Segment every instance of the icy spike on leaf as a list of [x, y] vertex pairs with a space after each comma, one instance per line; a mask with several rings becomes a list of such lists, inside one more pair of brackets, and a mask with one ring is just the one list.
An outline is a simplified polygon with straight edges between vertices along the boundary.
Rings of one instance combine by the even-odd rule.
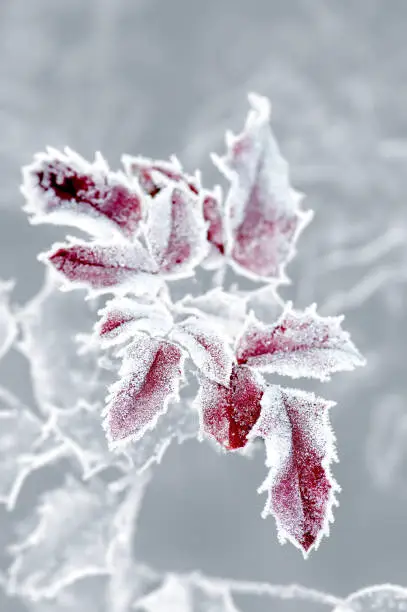
[[153, 336], [165, 336], [172, 327], [173, 321], [170, 313], [164, 305], [158, 301], [147, 301], [143, 302], [124, 297], [115, 299], [109, 301], [103, 309], [99, 311], [100, 319], [95, 327], [95, 332], [105, 347], [120, 343], [128, 340], [137, 332], [144, 331]]
[[233, 353], [227, 338], [223, 333], [221, 329], [217, 328], [212, 323], [201, 316], [202, 317], [191, 317], [176, 326], [172, 331], [170, 336], [173, 341], [177, 342], [187, 349], [194, 363], [204, 375], [210, 379], [223, 385], [228, 385], [234, 359]]
[[293, 310], [289, 302], [279, 320], [273, 325], [264, 325], [251, 313], [247, 320], [245, 328], [236, 344], [236, 357], [239, 364], [245, 364], [265, 372], [289, 376], [293, 378], [310, 377], [325, 381], [330, 380], [330, 374], [340, 371], [352, 370], [357, 366], [362, 366], [365, 362], [350, 339], [349, 334], [341, 329], [342, 317], [322, 317], [317, 314], [314, 305], [302, 312]]
[[303, 212], [300, 208], [301, 196], [290, 187], [287, 162], [282, 158], [269, 126], [270, 116], [270, 103], [266, 98], [250, 93], [249, 98], [252, 109], [248, 116], [244, 130], [236, 137], [228, 132], [227, 139], [228, 151], [224, 157], [212, 156], [214, 162], [222, 173], [230, 180], [231, 185], [225, 204], [227, 243], [227, 252], [238, 271], [252, 278], [265, 278], [285, 281], [284, 266], [295, 254], [294, 246], [301, 231], [311, 219], [312, 212]]
[[115, 290], [126, 290], [137, 294], [141, 294], [156, 290], [160, 285], [159, 279], [155, 276], [157, 269], [146, 249], [137, 241], [132, 244], [106, 242], [102, 243], [96, 242], [90, 243], [72, 239], [70, 243], [56, 243], [50, 251], [41, 255], [38, 259], [53, 266], [67, 282], [66, 288], [82, 287], [99, 291], [100, 293]]
[[112, 385], [109, 390], [108, 402], [104, 412], [105, 419], [104, 424], [110, 447], [114, 448], [130, 441], [140, 439], [147, 430], [153, 429], [158, 419], [167, 409], [170, 402], [179, 401], [179, 387], [183, 376], [185, 355], [175, 344], [145, 336], [141, 336], [128, 347], [119, 372], [120, 380]]
[[175, 156], [171, 156], [170, 161], [157, 160], [153, 160], [148, 157], [123, 155], [122, 161], [128, 175], [131, 177], [135, 176], [143, 192], [153, 198], [166, 186], [171, 182], [184, 183], [194, 194], [198, 194], [200, 186], [200, 182], [198, 177], [192, 177], [184, 173], [181, 165], [179, 161]]
[[122, 172], [112, 173], [101, 155], [97, 153], [94, 163], [90, 163], [66, 147], [65, 154], [50, 148], [47, 153], [37, 154], [33, 163], [23, 169], [23, 184], [21, 190], [27, 202], [24, 210], [30, 215], [31, 222], [35, 224], [46, 223], [74, 226], [96, 236], [104, 236], [118, 233], [127, 238], [131, 238], [136, 233], [143, 214], [142, 195]]
[[206, 378], [202, 377], [199, 391], [195, 403], [200, 414], [201, 426], [201, 435], [211, 435], [220, 445], [229, 450], [242, 448], [249, 442], [247, 437], [260, 415], [264, 384], [262, 378], [255, 372], [244, 366], [238, 366], [234, 365], [231, 374], [228, 388]]
[[201, 199], [194, 196], [184, 187], [170, 185], [161, 190], [150, 206], [145, 231], [146, 239], [153, 257], [162, 274], [170, 278], [176, 278], [190, 276], [195, 268], [204, 258], [208, 252], [209, 246], [206, 239], [207, 227], [203, 217], [202, 203]]
[[271, 513], [276, 518], [280, 542], [288, 540], [301, 549], [305, 558], [312, 548], [317, 548], [322, 537], [329, 533], [329, 522], [333, 520], [332, 507], [337, 504], [334, 493], [340, 489], [330, 474], [330, 465], [336, 458], [333, 434], [329, 424], [328, 411], [333, 404], [312, 394], [297, 390], [270, 386], [264, 392], [261, 402], [261, 415], [250, 433], [249, 438], [260, 436], [265, 440], [267, 457], [266, 464], [271, 470], [258, 492], [268, 492], [268, 499], [262, 515], [264, 519]]

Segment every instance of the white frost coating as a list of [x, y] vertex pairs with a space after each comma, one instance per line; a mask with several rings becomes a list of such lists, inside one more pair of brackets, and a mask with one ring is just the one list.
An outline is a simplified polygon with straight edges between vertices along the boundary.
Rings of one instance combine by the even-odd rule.
[[239, 612], [234, 604], [229, 591], [225, 585], [221, 585], [212, 584], [208, 581], [200, 580], [198, 575], [194, 575], [194, 580], [174, 574], [167, 574], [163, 584], [155, 591], [143, 598], [133, 603], [133, 609], [138, 612]]
[[46, 492], [40, 505], [37, 510], [39, 521], [37, 526], [26, 539], [13, 545], [9, 550], [15, 559], [9, 570], [9, 590], [34, 599], [53, 595], [64, 586], [84, 576], [103, 573], [107, 569], [106, 555], [112, 534], [112, 521], [117, 505], [116, 497], [105, 484], [94, 480], [85, 486], [69, 475], [63, 488]]
[[154, 429], [146, 431], [142, 438], [135, 444], [127, 447], [123, 450], [123, 454], [127, 457], [137, 472], [140, 473], [155, 463], [159, 464], [171, 443], [174, 439], [180, 444], [189, 439], [197, 439], [199, 432], [199, 415], [192, 405], [192, 400], [181, 398], [180, 401], [174, 403], [168, 411], [159, 417]]
[[[275, 280], [283, 283], [288, 281], [284, 271], [286, 265], [296, 254], [295, 244], [300, 234], [313, 217], [313, 211], [302, 211], [299, 206], [303, 196], [290, 186], [287, 161], [280, 154], [279, 148], [270, 128], [271, 105], [267, 98], [251, 92], [248, 98], [252, 108], [248, 114], [243, 131], [237, 137], [228, 131], [225, 139], [228, 152], [222, 158], [216, 154], [211, 155], [212, 161], [219, 170], [231, 183], [225, 204], [226, 255], [231, 255], [235, 239], [235, 233], [246, 217], [246, 209], [254, 187], [258, 188], [261, 199], [269, 198], [273, 203], [273, 210], [267, 211], [267, 218], [275, 220], [281, 217], [296, 218], [298, 222], [295, 232], [288, 245], [285, 236], [274, 235], [272, 239], [281, 241], [277, 250], [281, 255]], [[242, 267], [231, 258], [230, 262], [238, 271], [255, 280], [262, 278], [257, 273]]]
[[0, 281], [0, 359], [8, 352], [17, 336], [17, 325], [15, 316], [10, 306], [10, 294], [15, 285], [15, 281]]
[[330, 380], [330, 374], [341, 371], [352, 371], [356, 366], [365, 366], [365, 361], [351, 340], [350, 335], [341, 328], [344, 317], [322, 317], [317, 314], [315, 304], [302, 311], [293, 310], [290, 301], [274, 325], [265, 325], [257, 319], [253, 312], [250, 312], [240, 336], [236, 342], [236, 352], [238, 360], [244, 359], [244, 363], [263, 372], [274, 373], [293, 378], [308, 377], [326, 381]]
[[106, 589], [111, 577], [105, 572], [98, 575], [88, 576], [77, 579], [58, 590], [52, 597], [50, 596], [34, 601], [30, 600], [30, 612], [83, 612], [87, 611], [96, 612], [114, 612], [108, 604], [106, 596]]
[[206, 320], [202, 317], [191, 317], [176, 325], [170, 333], [170, 337], [174, 342], [178, 342], [188, 351], [191, 358], [200, 371], [210, 379], [224, 385], [228, 386], [234, 360], [234, 356], [227, 337], [223, 333], [213, 322]]
[[36, 470], [67, 454], [67, 450], [62, 444], [55, 440], [45, 447], [42, 443], [48, 430], [48, 425], [41, 422], [38, 417], [9, 392], [4, 389], [0, 388], [0, 504], [4, 504], [10, 511], [14, 509], [20, 491], [27, 477]]
[[[29, 221], [35, 225], [45, 223], [70, 226], [83, 230], [94, 236], [105, 238], [112, 236], [119, 236], [123, 239], [123, 234], [119, 226], [107, 216], [79, 198], [65, 201], [63, 202], [52, 194], [51, 188], [47, 192], [40, 188], [34, 175], [54, 162], [59, 162], [72, 168], [71, 174], [65, 169], [57, 180], [61, 185], [64, 177], [73, 176], [73, 172], [88, 176], [93, 180], [96, 186], [102, 193], [106, 193], [107, 188], [118, 186], [123, 187], [142, 201], [142, 193], [136, 189], [136, 184], [132, 181], [122, 171], [114, 172], [110, 171], [107, 162], [99, 152], [95, 154], [94, 162], [90, 163], [77, 153], [65, 146], [64, 153], [49, 146], [46, 153], [39, 153], [35, 155], [33, 163], [22, 168], [23, 178], [21, 192], [26, 199], [26, 203], [23, 209], [29, 216]], [[91, 199], [95, 204], [99, 204], [96, 195]]]
[[[334, 521], [333, 507], [338, 505], [335, 494], [341, 490], [331, 474], [331, 463], [338, 460], [335, 447], [335, 437], [329, 422], [329, 410], [335, 403], [317, 398], [314, 394], [295, 389], [282, 388], [274, 385], [266, 388], [261, 401], [262, 410], [259, 418], [247, 438], [261, 437], [265, 440], [266, 454], [266, 465], [270, 470], [268, 475], [258, 490], [259, 493], [267, 492], [268, 498], [261, 517], [265, 518], [272, 513], [277, 523], [279, 541], [283, 544], [288, 541], [301, 550], [306, 559], [311, 549], [317, 549], [323, 537], [329, 535], [329, 524]], [[310, 460], [309, 453], [315, 454], [325, 473], [330, 488], [326, 498], [323, 489], [319, 490], [319, 483], [315, 481], [315, 490], [302, 491], [300, 481], [296, 484], [302, 463]], [[304, 529], [303, 525], [316, 520], [318, 525], [318, 518], [304, 515], [304, 501], [315, 496], [326, 506], [322, 522], [319, 526], [317, 537], [308, 551], [304, 550], [299, 543]], [[296, 447], [296, 440], [293, 434], [294, 426], [306, 440], [306, 449]], [[279, 492], [277, 508], [273, 503], [274, 493], [279, 484], [284, 480], [284, 499]], [[320, 409], [313, 415], [309, 409], [314, 404]], [[290, 472], [293, 489], [289, 488], [287, 484]], [[290, 403], [296, 410], [289, 410]], [[295, 416], [296, 422], [292, 420]]]
[[[103, 427], [111, 450], [122, 450], [131, 442], [139, 441], [146, 431], [154, 429], [160, 416], [166, 412], [170, 403], [178, 402], [180, 385], [184, 378], [184, 366], [186, 354], [175, 346], [163, 341], [140, 335], [124, 352], [124, 357], [119, 372], [119, 380], [109, 387], [109, 391], [103, 413]], [[171, 354], [170, 359], [161, 361], [162, 371], [158, 372], [156, 361], [157, 355], [164, 347], [174, 353], [174, 348], [179, 355], [179, 360]], [[147, 377], [151, 377], [147, 392], [144, 387]], [[152, 387], [151, 380], [157, 377]], [[128, 422], [124, 421], [128, 415]]]
[[180, 314], [191, 314], [198, 316], [204, 314], [208, 320], [221, 329], [228, 335], [230, 340], [234, 340], [239, 332], [244, 322], [246, 314], [246, 298], [232, 293], [227, 292], [218, 287], [198, 296], [187, 295], [175, 304], [175, 311]]
[[144, 226], [144, 234], [150, 251], [163, 276], [167, 278], [175, 279], [190, 276], [197, 265], [202, 262], [209, 250], [209, 245], [206, 239], [207, 225], [203, 216], [203, 204], [201, 196], [197, 197], [183, 184], [172, 183], [161, 190], [150, 205], [146, 222]]
[[[152, 336], [165, 336], [170, 330], [173, 324], [173, 320], [171, 314], [164, 304], [157, 300], [144, 302], [124, 297], [113, 299], [107, 302], [104, 308], [97, 313], [101, 317], [94, 327], [96, 335], [101, 343], [102, 347], [107, 347], [124, 342], [132, 338], [138, 332], [143, 331]], [[113, 327], [115, 322], [117, 322], [117, 326]]]
[[352, 594], [341, 604], [334, 608], [333, 612], [407, 612], [407, 589], [398, 585], [388, 584], [369, 586]]
[[93, 353], [77, 356], [78, 347], [74, 337], [80, 332], [89, 330], [94, 322], [94, 317], [80, 292], [72, 292], [67, 294], [61, 293], [59, 279], [54, 271], [48, 269], [43, 286], [37, 295], [21, 309], [16, 316], [22, 333], [22, 339], [16, 346], [29, 361], [34, 394], [40, 411], [48, 413], [56, 409], [70, 409], [76, 405], [79, 398], [92, 402], [103, 397], [105, 390], [104, 383], [100, 379], [100, 369], [98, 365], [98, 354]]
[[[49, 251], [39, 254], [37, 259], [56, 272], [61, 282], [60, 291], [67, 292], [77, 289], [87, 289], [89, 299], [108, 293], [115, 293], [119, 295], [129, 293], [137, 295], [150, 295], [158, 292], [163, 282], [156, 276], [157, 268], [149, 253], [139, 241], [135, 240], [130, 244], [116, 240], [87, 242], [71, 236], [67, 236], [67, 242], [54, 243]], [[71, 267], [69, 263], [63, 266], [64, 271], [55, 268], [50, 259], [59, 249], [82, 249], [89, 259], [76, 267], [76, 265]], [[113, 280], [105, 286], [97, 286], [98, 280], [107, 272], [111, 272]], [[92, 257], [96, 257], [98, 263], [94, 273], [88, 274], [85, 269], [93, 267], [90, 262]], [[72, 274], [72, 278], [67, 277], [67, 272]]]

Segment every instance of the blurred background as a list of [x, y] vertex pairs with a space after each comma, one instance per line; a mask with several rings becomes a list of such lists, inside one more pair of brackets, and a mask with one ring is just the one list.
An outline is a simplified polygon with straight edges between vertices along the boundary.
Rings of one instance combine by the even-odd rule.
[[[286, 270], [294, 282], [281, 293], [301, 308], [316, 301], [321, 314], [346, 314], [346, 327], [369, 363], [365, 369], [337, 375], [329, 385], [312, 384], [309, 388], [338, 404], [331, 410], [340, 460], [333, 470], [342, 490], [330, 536], [306, 562], [296, 548], [278, 545], [273, 519], [262, 520], [260, 515], [265, 499], [255, 494], [266, 473], [262, 452], [252, 459], [217, 455], [209, 445], [192, 442], [171, 446], [146, 495], [137, 536], [138, 556], [161, 570], [186, 571], [198, 569], [210, 575], [284, 583], [296, 582], [342, 596], [369, 584], [391, 582], [407, 586], [406, 563], [407, 535], [407, 382], [406, 378], [407, 228], [406, 200], [407, 128], [407, 3], [403, 0], [384, 1], [266, 0], [174, 0], [167, 2], [156, 0], [0, 0], [0, 278], [16, 280], [12, 301], [22, 305], [41, 289], [44, 271], [35, 255], [65, 234], [64, 229], [28, 226], [19, 189], [21, 167], [48, 144], [59, 149], [67, 145], [89, 159], [100, 149], [114, 169], [119, 167], [121, 153], [140, 154], [162, 159], [175, 152], [189, 173], [200, 167], [207, 187], [221, 180], [209, 159], [209, 152], [224, 152], [224, 129], [241, 130], [248, 109], [247, 92], [254, 91], [272, 99], [273, 130], [290, 165], [293, 184], [307, 195], [304, 206], [315, 210], [315, 219], [300, 238], [298, 255]], [[0, 381], [28, 403], [32, 402], [29, 366], [16, 351], [2, 361]], [[4, 600], [2, 612], [17, 610], [15, 602]], [[30, 505], [30, 489], [24, 492], [24, 504]]]

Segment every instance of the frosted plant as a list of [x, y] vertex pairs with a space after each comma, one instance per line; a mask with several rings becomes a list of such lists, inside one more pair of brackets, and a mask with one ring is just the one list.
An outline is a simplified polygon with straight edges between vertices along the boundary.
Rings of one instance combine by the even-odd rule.
[[[112, 172], [99, 152], [91, 164], [68, 148], [63, 152], [49, 148], [24, 169], [22, 191], [31, 223], [65, 224], [89, 233], [89, 241], [71, 236], [39, 257], [46, 265], [58, 272], [65, 290], [84, 288], [90, 298], [114, 294], [99, 312], [90, 345], [97, 340], [113, 363], [120, 358], [117, 381], [110, 385], [103, 414], [103, 425], [111, 451], [137, 456], [137, 447], [169, 414], [178, 419], [181, 410], [189, 411], [192, 388], [189, 372], [195, 373], [198, 387], [193, 404], [200, 422], [199, 438], [210, 438], [226, 451], [245, 451], [257, 439], [264, 439], [269, 473], [260, 490], [269, 494], [262, 516], [275, 515], [280, 541], [291, 540], [306, 556], [327, 533], [338, 486], [330, 473], [330, 463], [337, 457], [327, 414], [333, 403], [306, 392], [274, 385], [268, 377], [272, 374], [329, 380], [331, 374], [365, 364], [364, 360], [342, 327], [343, 317], [319, 317], [315, 304], [301, 312], [283, 303], [277, 292], [279, 285], [289, 282], [284, 269], [296, 252], [297, 238], [313, 216], [301, 207], [302, 196], [290, 186], [288, 168], [270, 130], [270, 104], [266, 98], [250, 93], [251, 110], [240, 135], [226, 134], [227, 153], [211, 157], [229, 185], [224, 198], [222, 188], [204, 189], [199, 171], [189, 176], [174, 155], [167, 161], [124, 155], [123, 170]], [[252, 305], [258, 292], [226, 286], [227, 273], [264, 285], [269, 302], [261, 304], [266, 316], [259, 320]], [[191, 289], [203, 273], [213, 275], [213, 288], [200, 295], [186, 294], [182, 279], [191, 280]], [[156, 452], [160, 455], [169, 439], [164, 432]]]

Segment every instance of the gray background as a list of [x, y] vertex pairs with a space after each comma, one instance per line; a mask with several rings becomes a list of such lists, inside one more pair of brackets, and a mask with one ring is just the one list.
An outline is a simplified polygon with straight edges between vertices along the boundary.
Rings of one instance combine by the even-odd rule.
[[[273, 521], [259, 518], [264, 499], [255, 493], [265, 474], [261, 452], [251, 462], [236, 456], [219, 457], [209, 445], [192, 442], [170, 449], [144, 501], [138, 543], [141, 558], [162, 569], [183, 570], [201, 569], [209, 574], [284, 583], [293, 581], [342, 595], [369, 584], [388, 581], [406, 585], [407, 506], [406, 435], [399, 426], [407, 418], [405, 362], [407, 334], [405, 324], [406, 269], [407, 56], [406, 51], [407, 3], [403, 0], [380, 1], [272, 0], [173, 0], [0, 0], [0, 277], [18, 279], [13, 298], [22, 304], [39, 290], [44, 271], [34, 256], [65, 233], [54, 228], [30, 227], [21, 208], [20, 167], [47, 144], [59, 148], [67, 145], [89, 158], [100, 149], [115, 168], [122, 152], [165, 158], [175, 152], [189, 171], [201, 166], [208, 186], [220, 179], [209, 163], [209, 151], [223, 152], [224, 129], [240, 130], [248, 108], [247, 91], [269, 96], [273, 106], [273, 128], [290, 165], [294, 185], [307, 194], [306, 205], [315, 210], [315, 219], [300, 239], [299, 254], [288, 270], [294, 284], [283, 293], [301, 307], [316, 301], [324, 314], [345, 312], [347, 328], [370, 363], [364, 370], [336, 376], [328, 386], [313, 384], [311, 389], [339, 402], [332, 412], [340, 460], [333, 470], [343, 489], [331, 535], [305, 563], [296, 548], [278, 545]], [[15, 355], [4, 361], [1, 379], [29, 402], [30, 386], [28, 367], [21, 356]]]

